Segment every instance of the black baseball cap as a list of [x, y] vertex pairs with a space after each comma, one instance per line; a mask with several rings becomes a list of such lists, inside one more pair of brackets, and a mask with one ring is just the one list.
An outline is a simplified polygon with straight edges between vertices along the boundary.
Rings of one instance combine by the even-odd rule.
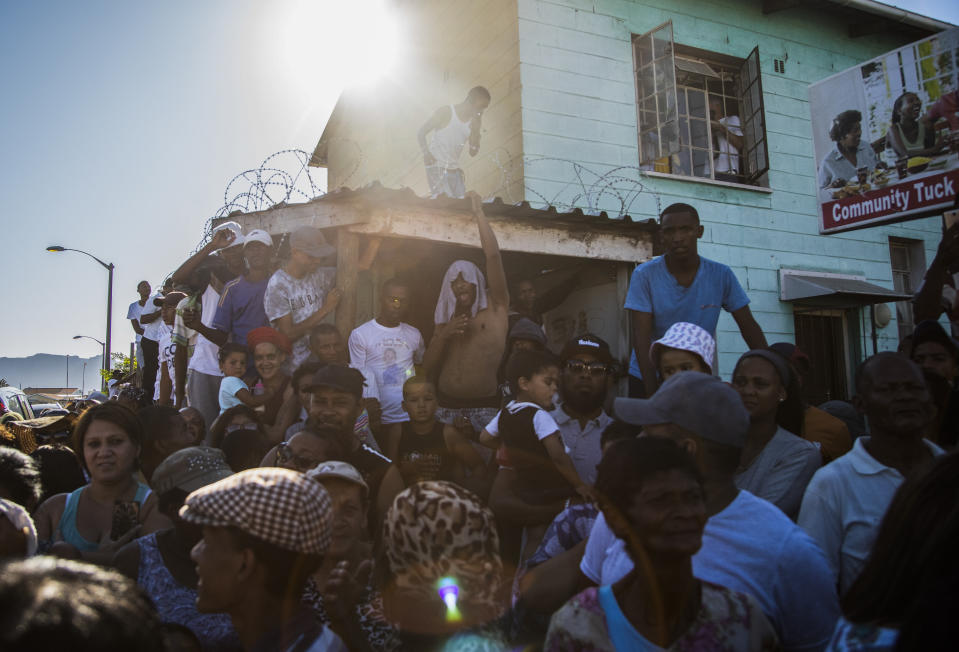
[[595, 356], [601, 361], [607, 364], [613, 363], [613, 359], [609, 345], [605, 340], [591, 333], [585, 333], [569, 340], [564, 346], [560, 355], [560, 360], [564, 363], [579, 353], [588, 353]]
[[320, 369], [307, 381], [301, 381], [301, 387], [310, 390], [320, 387], [330, 387], [353, 395], [358, 398], [362, 397], [365, 379], [362, 373], [355, 369], [341, 365], [328, 364]]

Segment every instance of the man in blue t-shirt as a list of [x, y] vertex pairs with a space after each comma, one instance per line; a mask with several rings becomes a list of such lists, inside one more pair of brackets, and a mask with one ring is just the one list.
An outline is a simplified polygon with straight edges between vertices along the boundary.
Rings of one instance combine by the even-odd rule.
[[732, 314], [749, 349], [767, 347], [764, 334], [752, 315], [748, 306], [749, 300], [729, 266], [698, 256], [697, 243], [704, 231], [695, 208], [685, 203], [675, 203], [666, 208], [661, 215], [661, 234], [665, 255], [638, 266], [633, 272], [625, 304], [632, 313], [633, 325], [633, 355], [631, 359], [629, 393], [631, 397], [651, 396], [660, 384], [649, 354], [651, 343], [661, 337], [672, 324], [679, 322], [693, 323], [708, 331], [714, 338], [721, 307]]
[[[255, 328], [270, 325], [264, 306], [264, 295], [272, 270], [273, 241], [270, 235], [263, 230], [253, 230], [244, 237], [243, 251], [248, 267], [246, 274], [236, 278], [224, 285], [213, 321], [210, 326], [199, 324], [193, 326], [199, 333], [220, 347], [229, 341], [246, 346], [246, 335]], [[252, 354], [248, 359], [248, 371], [252, 370]]]

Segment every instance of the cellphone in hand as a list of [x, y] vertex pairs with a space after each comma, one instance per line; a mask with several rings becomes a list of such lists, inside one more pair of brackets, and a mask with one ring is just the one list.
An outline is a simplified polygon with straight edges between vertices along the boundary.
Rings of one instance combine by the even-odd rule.
[[114, 503], [110, 537], [113, 540], [117, 540], [139, 524], [138, 518], [139, 514], [139, 503], [132, 501], [121, 501], [119, 500]]

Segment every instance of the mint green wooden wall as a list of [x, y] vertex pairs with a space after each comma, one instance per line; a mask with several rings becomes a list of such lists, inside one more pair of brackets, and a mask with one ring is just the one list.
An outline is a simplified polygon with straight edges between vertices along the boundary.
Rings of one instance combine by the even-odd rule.
[[[632, 214], [645, 219], [675, 200], [696, 205], [706, 226], [700, 253], [730, 265], [750, 296], [753, 309], [770, 342], [794, 339], [792, 306], [778, 301], [780, 267], [865, 275], [870, 282], [893, 287], [887, 242], [890, 236], [925, 240], [927, 264], [938, 242], [938, 217], [830, 236], [819, 236], [807, 85], [906, 43], [895, 33], [849, 39], [844, 25], [827, 12], [793, 9], [763, 16], [759, 0], [641, 0], [518, 0], [523, 147], [527, 161], [541, 156], [575, 160], [596, 171], [638, 164], [631, 37], [672, 19], [676, 43], [742, 58], [759, 45], [770, 164], [768, 193], [669, 179], [643, 178], [646, 190], [633, 205]], [[541, 195], [573, 198], [569, 164], [533, 161], [525, 167], [526, 198], [533, 200]], [[745, 346], [732, 319], [724, 313], [718, 332], [721, 373], [726, 377]], [[880, 349], [895, 349], [897, 341], [896, 321], [880, 331]], [[774, 73], [773, 59], [786, 59], [785, 74]], [[860, 338], [860, 347], [869, 354], [871, 342]]]

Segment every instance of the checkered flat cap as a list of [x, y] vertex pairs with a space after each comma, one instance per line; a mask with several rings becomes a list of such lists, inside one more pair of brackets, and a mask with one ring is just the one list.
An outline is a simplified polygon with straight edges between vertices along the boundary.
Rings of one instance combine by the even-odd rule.
[[298, 472], [273, 467], [246, 470], [192, 492], [187, 498], [179, 513], [185, 521], [199, 525], [218, 527], [235, 527], [247, 534], [283, 549], [298, 553], [320, 555], [327, 551], [332, 525], [332, 502], [326, 490], [316, 481]]

